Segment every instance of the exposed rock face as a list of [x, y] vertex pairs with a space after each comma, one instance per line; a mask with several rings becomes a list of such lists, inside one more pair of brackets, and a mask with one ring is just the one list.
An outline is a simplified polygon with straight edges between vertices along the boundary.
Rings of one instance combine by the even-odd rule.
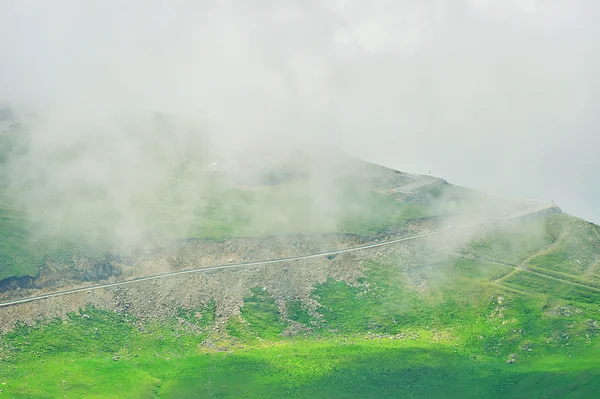
[[84, 281], [104, 280], [110, 277], [121, 273], [120, 269], [114, 266], [112, 263], [105, 259], [100, 260], [88, 258], [83, 258], [78, 260], [77, 265], [77, 273], [79, 278]]
[[[318, 300], [311, 297], [314, 287], [330, 279], [361, 287], [365, 269], [372, 262], [393, 262], [398, 272], [404, 276], [408, 285], [423, 291], [428, 290], [430, 283], [422, 269], [430, 270], [440, 263], [437, 257], [446, 257], [449, 250], [463, 244], [474, 233], [466, 231], [464, 235], [456, 234], [398, 243], [328, 256], [324, 252], [363, 245], [438, 229], [440, 225], [431, 219], [405, 225], [403, 229], [374, 236], [335, 235], [246, 238], [221, 241], [187, 240], [175, 243], [153, 242], [141, 250], [112, 254], [98, 259], [78, 257], [65, 264], [46, 262], [30, 289], [0, 292], [0, 301], [7, 301], [76, 288], [84, 289], [77, 292], [13, 306], [0, 308], [0, 331], [9, 331], [17, 320], [32, 324], [37, 320], [63, 316], [68, 313], [88, 306], [128, 313], [140, 319], [154, 319], [164, 316], [175, 316], [178, 308], [195, 309], [211, 300], [215, 301], [217, 320], [219, 327], [230, 316], [239, 314], [240, 307], [253, 288], [264, 287], [284, 315], [288, 300], [300, 300], [313, 310], [319, 307]], [[197, 270], [196, 272], [137, 282], [131, 285], [86, 291], [84, 287], [96, 285], [93, 280], [111, 283], [126, 280], [132, 280], [184, 270]], [[278, 262], [227, 269], [200, 271], [215, 265], [258, 261], [279, 258]], [[308, 258], [287, 261], [289, 257], [312, 255]]]
[[0, 281], [0, 292], [3, 292], [20, 288], [28, 288], [32, 286], [35, 279], [35, 277], [29, 276], [24, 276], [20, 277], [11, 277], [1, 280]]
[[114, 276], [118, 276], [122, 274], [122, 269], [117, 263], [107, 258], [102, 259], [86, 258], [78, 258], [73, 260], [75, 267], [70, 267], [58, 266], [47, 260], [45, 264], [41, 266], [39, 273], [35, 276], [30, 276], [10, 277], [0, 281], [0, 293], [8, 293], [13, 290], [49, 287], [59, 287], [79, 281], [83, 281], [87, 282], [91, 281], [106, 280]]

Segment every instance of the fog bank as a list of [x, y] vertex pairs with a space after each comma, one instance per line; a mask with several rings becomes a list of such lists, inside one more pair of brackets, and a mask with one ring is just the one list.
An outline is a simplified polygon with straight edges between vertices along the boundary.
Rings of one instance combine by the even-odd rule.
[[[287, 143], [335, 148], [408, 172], [432, 173], [456, 183], [498, 194], [554, 200], [567, 212], [600, 223], [600, 188], [595, 172], [600, 170], [600, 142], [598, 106], [600, 102], [599, 49], [600, 4], [592, 0], [537, 0], [387, 1], [363, 2], [338, 0], [317, 2], [229, 1], [214, 3], [179, 1], [106, 1], [101, 3], [13, 1], [0, 4], [0, 99], [24, 114], [35, 114], [32, 133], [36, 161], [43, 159], [48, 149], [127, 141], [130, 146], [110, 155], [136, 165], [145, 165], [139, 141], [126, 139], [115, 125], [115, 114], [158, 111], [192, 118], [194, 130], [211, 139], [213, 146], [233, 153], [280, 148]], [[194, 151], [193, 138], [177, 141], [172, 147]], [[98, 171], [99, 180], [111, 177]]]

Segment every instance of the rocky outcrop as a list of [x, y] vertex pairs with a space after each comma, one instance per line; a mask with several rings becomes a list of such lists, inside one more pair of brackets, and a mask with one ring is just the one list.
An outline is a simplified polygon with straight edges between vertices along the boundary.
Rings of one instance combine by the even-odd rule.
[[33, 286], [36, 278], [28, 275], [24, 276], [18, 277], [11, 277], [1, 280], [0, 281], [0, 292], [3, 292], [20, 288], [29, 288]]
[[122, 271], [112, 263], [106, 259], [81, 258], [77, 260], [76, 264], [77, 270], [77, 277], [84, 281], [105, 280], [112, 276], [119, 275]]
[[13, 290], [22, 289], [50, 287], [54, 286], [58, 287], [82, 281], [91, 281], [106, 280], [114, 276], [119, 276], [122, 272], [121, 268], [109, 258], [98, 259], [85, 257], [73, 259], [75, 267], [66, 267], [63, 265], [56, 265], [48, 260], [40, 267], [39, 272], [36, 276], [32, 276], [28, 275], [16, 277], [10, 277], [0, 281], [0, 292], [8, 292]]

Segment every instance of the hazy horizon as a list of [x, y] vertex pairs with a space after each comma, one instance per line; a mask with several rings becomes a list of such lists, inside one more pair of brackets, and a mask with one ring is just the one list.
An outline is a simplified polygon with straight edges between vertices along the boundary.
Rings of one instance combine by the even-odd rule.
[[32, 108], [43, 114], [35, 135], [40, 152], [46, 143], [68, 147], [91, 139], [101, 143], [108, 135], [123, 140], [111, 117], [118, 110], [154, 110], [192, 116], [200, 128], [233, 153], [242, 153], [249, 148], [272, 148], [289, 141], [319, 143], [395, 169], [439, 176], [451, 182], [494, 194], [553, 201], [569, 213], [600, 224], [600, 186], [595, 172], [600, 169], [600, 116], [596, 109], [600, 99], [599, 52], [600, 4], [591, 0], [558, 1], [515, 0], [409, 1], [378, 1], [368, 4], [359, 1], [285, 2], [264, 1], [249, 3], [236, 0], [211, 4], [182, 1], [122, 2], [110, 1], [102, 3], [11, 1], [0, 4], [0, 100], [22, 110]]

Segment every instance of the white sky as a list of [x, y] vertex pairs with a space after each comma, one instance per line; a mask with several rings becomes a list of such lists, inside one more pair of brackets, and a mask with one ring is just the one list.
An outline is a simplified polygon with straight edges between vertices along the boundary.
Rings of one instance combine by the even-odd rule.
[[596, 0], [514, 0], [242, 1], [9, 1], [0, 2], [0, 101], [35, 105], [49, 112], [78, 121], [100, 110], [129, 108], [162, 110], [197, 116], [207, 129], [240, 145], [303, 137], [336, 146], [369, 160], [410, 172], [431, 173], [455, 183], [497, 194], [553, 200], [568, 212], [600, 224], [600, 110], [600, 3]]

